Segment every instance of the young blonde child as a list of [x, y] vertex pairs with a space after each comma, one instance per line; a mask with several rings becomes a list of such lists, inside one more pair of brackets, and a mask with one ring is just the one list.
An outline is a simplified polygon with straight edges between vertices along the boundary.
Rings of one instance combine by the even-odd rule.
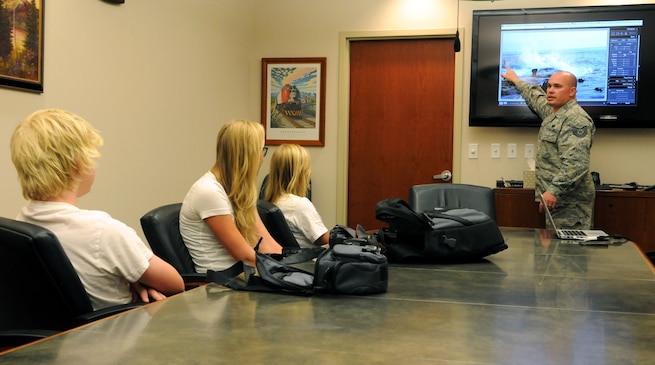
[[265, 199], [279, 207], [283, 213], [294, 236], [301, 247], [313, 247], [329, 244], [329, 232], [312, 202], [305, 196], [310, 182], [311, 166], [311, 160], [308, 151], [303, 147], [296, 144], [283, 144], [276, 149], [272, 156], [269, 175], [269, 180], [266, 188]]
[[96, 160], [100, 155], [98, 149], [103, 143], [102, 137], [86, 120], [65, 110], [49, 109], [34, 112], [19, 124], [13, 133], [10, 144], [11, 157], [17, 171], [24, 197], [30, 201], [21, 210], [16, 219], [48, 228], [57, 236], [87, 292], [94, 310], [138, 300], [144, 301], [159, 300], [184, 290], [184, 281], [173, 267], [155, 255], [131, 228], [102, 211], [78, 209], [78, 199], [89, 192], [95, 179]]

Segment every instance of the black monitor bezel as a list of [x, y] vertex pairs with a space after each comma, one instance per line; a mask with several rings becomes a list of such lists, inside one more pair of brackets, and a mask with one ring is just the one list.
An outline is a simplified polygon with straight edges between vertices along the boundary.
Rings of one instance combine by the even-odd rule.
[[526, 106], [498, 106], [497, 99], [498, 86], [500, 75], [500, 66], [498, 61], [500, 57], [500, 23], [515, 23], [573, 21], [630, 19], [635, 18], [644, 19], [644, 24], [642, 28], [641, 49], [645, 51], [640, 53], [640, 80], [637, 87], [638, 98], [636, 106], [583, 106], [598, 127], [619, 128], [655, 128], [655, 4], [644, 4], [640, 5], [594, 6], [555, 8], [512, 9], [492, 10], [473, 10], [473, 22], [469, 116], [469, 126], [496, 127], [538, 127], [542, 121]]

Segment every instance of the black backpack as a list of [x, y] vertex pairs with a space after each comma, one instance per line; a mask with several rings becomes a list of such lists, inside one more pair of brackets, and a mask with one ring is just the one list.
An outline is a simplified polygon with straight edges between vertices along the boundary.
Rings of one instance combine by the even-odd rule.
[[390, 198], [378, 202], [376, 208], [376, 218], [389, 224], [389, 228], [383, 227], [378, 234], [378, 241], [384, 246], [385, 254], [391, 262], [425, 261], [430, 262], [452, 262], [476, 260], [501, 251], [508, 247], [496, 223], [484, 213], [474, 209], [464, 208], [445, 210], [433, 210], [421, 213], [415, 212], [404, 200], [397, 198]]
[[410, 234], [420, 234], [429, 230], [432, 228], [429, 220], [425, 215], [419, 214], [409, 207], [407, 202], [399, 198], [388, 198], [377, 203], [376, 208], [376, 219], [388, 223], [390, 228], [395, 231]]

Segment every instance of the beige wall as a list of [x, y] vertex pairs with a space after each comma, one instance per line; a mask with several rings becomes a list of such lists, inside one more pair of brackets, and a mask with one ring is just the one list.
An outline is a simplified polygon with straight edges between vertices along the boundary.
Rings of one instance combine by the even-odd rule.
[[141, 232], [138, 217], [157, 205], [180, 201], [193, 181], [212, 166], [216, 131], [222, 122], [233, 118], [254, 118], [259, 107], [250, 98], [251, 65], [257, 62], [252, 56], [253, 32], [252, 1], [180, 0], [126, 0], [125, 4], [118, 6], [99, 1], [57, 0], [45, 2], [44, 94], [34, 94], [0, 88], [0, 215], [13, 218], [24, 203], [9, 154], [9, 139], [15, 125], [34, 110], [53, 107], [69, 109], [85, 118], [100, 130], [105, 140], [92, 193], [80, 200], [80, 207], [104, 210]]
[[[181, 200], [190, 184], [212, 164], [215, 133], [221, 123], [234, 118], [259, 119], [261, 57], [327, 57], [326, 124], [326, 147], [309, 147], [313, 160], [314, 201], [327, 226], [343, 223], [337, 211], [337, 172], [340, 166], [338, 125], [345, 122], [339, 115], [339, 42], [343, 32], [376, 32], [439, 31], [449, 33], [456, 27], [456, 0], [336, 0], [328, 1], [284, 0], [273, 1], [251, 0], [127, 0], [123, 5], [115, 6], [99, 1], [58, 0], [47, 2], [45, 25], [45, 92], [40, 95], [0, 88], [0, 183], [0, 215], [12, 218], [24, 203], [9, 156], [8, 141], [14, 126], [33, 110], [48, 107], [66, 108], [83, 116], [100, 129], [106, 139], [95, 185], [91, 194], [80, 201], [82, 208], [104, 209], [141, 232], [137, 218], [154, 206]], [[520, 8], [535, 5], [533, 0], [461, 1], [459, 23], [463, 36], [463, 50], [458, 55], [457, 93], [462, 99], [455, 114], [458, 133], [456, 141], [459, 171], [454, 171], [456, 181], [492, 186], [497, 178], [520, 179], [526, 162], [523, 158], [492, 160], [489, 155], [490, 143], [502, 143], [504, 156], [507, 143], [517, 143], [521, 154], [523, 144], [535, 142], [537, 129], [475, 128], [467, 127], [471, 16], [472, 9]], [[592, 154], [592, 169], [600, 172], [604, 181], [655, 184], [655, 173], [650, 167], [649, 157], [655, 157], [655, 148], [650, 142], [655, 130], [599, 130]], [[548, 6], [630, 4], [636, 1], [553, 1]], [[465, 150], [469, 143], [479, 143], [480, 159], [469, 161]], [[268, 167], [267, 160], [260, 173], [260, 180]]]
[[[258, 3], [255, 9], [256, 41], [253, 58], [278, 57], [324, 56], [328, 58], [326, 133], [326, 148], [310, 148], [314, 163], [313, 180], [315, 192], [314, 201], [327, 224], [346, 222], [344, 208], [339, 203], [345, 191], [344, 182], [337, 176], [346, 163], [338, 158], [346, 143], [337, 139], [344, 135], [338, 133], [337, 128], [347, 122], [347, 114], [337, 109], [341, 96], [339, 82], [345, 78], [338, 66], [340, 54], [339, 42], [346, 34], [405, 34], [409, 33], [452, 34], [457, 25], [456, 20], [457, 2], [453, 0], [370, 0], [319, 2], [309, 2], [301, 0], [285, 0], [282, 7], [279, 2]], [[460, 98], [455, 111], [456, 120], [454, 181], [494, 187], [496, 179], [521, 179], [527, 164], [523, 156], [523, 145], [536, 142], [537, 128], [469, 128], [467, 124], [468, 112], [468, 83], [470, 79], [470, 44], [472, 11], [476, 9], [492, 9], [534, 7], [541, 5], [532, 0], [472, 1], [461, 0], [460, 5], [459, 27], [463, 36], [462, 52], [457, 54], [456, 95]], [[597, 132], [592, 154], [592, 170], [600, 172], [603, 181], [620, 183], [634, 181], [644, 184], [655, 184], [655, 175], [648, 158], [633, 160], [636, 155], [655, 156], [655, 146], [651, 141], [655, 134], [655, 130], [604, 130]], [[655, 1], [622, 1], [618, 0], [592, 1], [552, 0], [547, 6], [618, 5], [641, 3], [655, 3]], [[285, 19], [299, 30], [284, 33], [293, 36], [294, 42], [285, 41], [279, 26]], [[507, 143], [516, 143], [519, 148], [519, 159], [506, 159]], [[490, 159], [490, 143], [501, 143], [503, 158]], [[469, 143], [478, 143], [480, 157], [476, 160], [469, 160], [467, 151]], [[259, 90], [254, 79], [252, 99], [256, 97]], [[257, 76], [259, 69], [253, 68], [252, 72]]]

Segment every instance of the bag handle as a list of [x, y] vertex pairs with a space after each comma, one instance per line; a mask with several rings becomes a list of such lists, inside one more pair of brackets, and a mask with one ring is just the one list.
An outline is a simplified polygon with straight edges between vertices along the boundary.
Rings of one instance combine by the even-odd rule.
[[466, 226], [470, 226], [474, 223], [464, 218], [447, 214], [442, 213], [435, 211], [428, 211], [430, 212], [425, 212], [423, 213], [426, 218], [431, 222], [432, 218], [440, 218], [452, 220], [460, 223]]
[[[255, 268], [245, 264], [241, 260], [227, 269], [218, 271], [212, 270], [207, 270], [206, 277], [207, 282], [211, 282], [237, 290], [268, 292], [279, 291], [265, 284], [262, 278], [255, 275]], [[286, 264], [294, 264], [309, 261], [319, 256], [326, 249], [322, 247], [313, 247], [311, 248], [289, 249], [283, 248], [283, 252], [280, 261]], [[257, 255], [259, 252], [260, 239], [254, 249]], [[245, 273], [245, 282], [237, 277], [242, 273]]]
[[[260, 276], [256, 276], [254, 268], [239, 261], [229, 268], [221, 271], [207, 270], [207, 282], [212, 282], [235, 290], [259, 292], [273, 292], [284, 293], [279, 289], [274, 288], [266, 284], [264, 280]], [[245, 281], [241, 279], [237, 276], [243, 272], [245, 273]], [[308, 295], [303, 293], [300, 295]]]
[[254, 269], [248, 265], [244, 265], [243, 261], [239, 261], [227, 269], [218, 271], [212, 270], [207, 270], [206, 274], [206, 278], [207, 282], [213, 282], [217, 284], [225, 286], [237, 290], [242, 290], [244, 286], [243, 284], [239, 283], [240, 279], [237, 279], [237, 276], [242, 273], [249, 272], [244, 276], [252, 276], [248, 274], [254, 273]]
[[286, 264], [294, 264], [299, 263], [306, 262], [318, 257], [325, 249], [324, 247], [320, 247], [302, 248], [283, 248], [283, 252], [281, 261]]

